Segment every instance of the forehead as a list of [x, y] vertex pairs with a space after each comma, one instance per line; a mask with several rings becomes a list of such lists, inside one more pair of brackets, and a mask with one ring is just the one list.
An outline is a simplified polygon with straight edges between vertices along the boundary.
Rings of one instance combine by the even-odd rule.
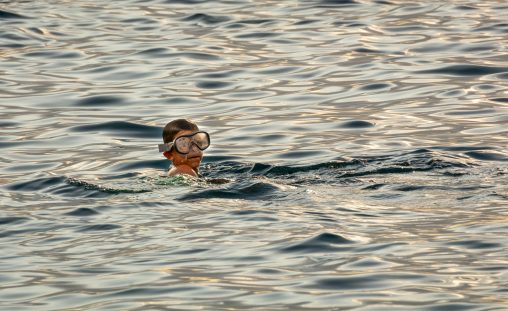
[[175, 139], [181, 136], [192, 134], [196, 132], [197, 131], [187, 130], [183, 130], [179, 131], [175, 136]]

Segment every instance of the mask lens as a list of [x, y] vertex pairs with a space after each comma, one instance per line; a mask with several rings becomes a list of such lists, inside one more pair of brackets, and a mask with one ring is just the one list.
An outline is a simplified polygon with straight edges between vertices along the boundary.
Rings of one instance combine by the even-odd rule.
[[200, 132], [201, 133], [196, 133], [193, 137], [193, 141], [199, 149], [204, 150], [210, 145], [209, 137], [206, 133]]
[[182, 136], [184, 137], [180, 137], [175, 140], [174, 145], [176, 149], [179, 153], [185, 154], [189, 153], [191, 145], [191, 138], [186, 136]]

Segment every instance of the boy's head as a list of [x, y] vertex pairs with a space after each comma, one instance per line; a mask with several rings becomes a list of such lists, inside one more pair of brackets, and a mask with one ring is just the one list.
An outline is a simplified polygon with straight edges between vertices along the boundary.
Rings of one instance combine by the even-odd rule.
[[179, 132], [185, 130], [196, 132], [200, 130], [199, 129], [197, 125], [193, 122], [189, 120], [185, 119], [178, 119], [170, 122], [165, 125], [167, 126], [164, 127], [162, 135], [164, 143], [168, 143], [173, 142]]
[[198, 127], [194, 122], [184, 119], [178, 119], [170, 122], [165, 126], [162, 135], [164, 143], [165, 144], [159, 145], [159, 150], [164, 152], [164, 156], [172, 162], [174, 167], [190, 168], [197, 173], [201, 161], [203, 156], [203, 150], [207, 148], [210, 143], [208, 134], [204, 132], [200, 132]]

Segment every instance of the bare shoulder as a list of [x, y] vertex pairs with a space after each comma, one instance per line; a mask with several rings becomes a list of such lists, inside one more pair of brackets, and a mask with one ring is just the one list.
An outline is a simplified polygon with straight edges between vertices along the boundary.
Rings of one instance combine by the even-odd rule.
[[188, 166], [183, 165], [181, 166], [172, 167], [169, 171], [168, 174], [168, 176], [187, 175], [193, 176], [196, 177], [198, 176], [196, 172], [190, 167]]

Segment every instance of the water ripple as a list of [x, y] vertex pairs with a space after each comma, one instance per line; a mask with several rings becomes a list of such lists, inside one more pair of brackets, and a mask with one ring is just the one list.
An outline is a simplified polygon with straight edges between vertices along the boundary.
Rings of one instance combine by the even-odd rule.
[[[507, 103], [506, 18], [508, 7], [503, 0], [432, 2], [392, 0], [300, 0], [292, 2], [271, 1], [137, 0], [99, 2], [78, 0], [69, 5], [64, 1], [2, 1], [0, 12], [0, 199], [0, 309], [89, 310], [193, 309], [222, 310], [506, 310], [506, 204], [508, 197]], [[156, 151], [164, 124], [176, 118], [190, 118], [211, 135], [213, 144], [207, 149], [200, 170], [201, 178], [168, 177], [169, 161]]]

